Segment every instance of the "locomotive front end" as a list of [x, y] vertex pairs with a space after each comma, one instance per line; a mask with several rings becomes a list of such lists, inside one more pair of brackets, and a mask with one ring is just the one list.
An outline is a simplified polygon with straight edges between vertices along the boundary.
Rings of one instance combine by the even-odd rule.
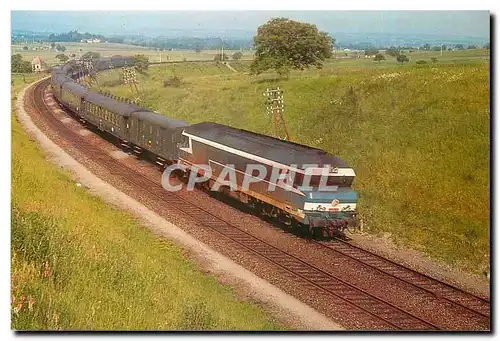
[[313, 230], [320, 230], [329, 233], [338, 231], [342, 232], [345, 228], [359, 226], [356, 207], [357, 203], [357, 192], [349, 188], [338, 188], [338, 191], [317, 191], [305, 192], [306, 196], [303, 210], [304, 214], [304, 219], [303, 223], [310, 226]]

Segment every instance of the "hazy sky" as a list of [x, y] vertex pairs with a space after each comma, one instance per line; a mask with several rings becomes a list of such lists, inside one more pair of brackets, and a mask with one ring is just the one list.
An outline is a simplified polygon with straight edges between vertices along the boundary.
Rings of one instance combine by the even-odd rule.
[[490, 17], [489, 11], [224, 11], [161, 11], [151, 12], [141, 11], [115, 12], [103, 11], [67, 11], [63, 12], [45, 11], [11, 11], [11, 29], [62, 32], [77, 29], [81, 32], [97, 33], [107, 35], [123, 33], [162, 33], [167, 34], [166, 30], [171, 29], [188, 30], [192, 29], [223, 30], [230, 32], [231, 30], [256, 31], [257, 27], [273, 17], [282, 16], [297, 20], [316, 24], [320, 30], [332, 33], [339, 32], [349, 33], [366, 32], [375, 33], [447, 35], [478, 37], [485, 38], [489, 37]]

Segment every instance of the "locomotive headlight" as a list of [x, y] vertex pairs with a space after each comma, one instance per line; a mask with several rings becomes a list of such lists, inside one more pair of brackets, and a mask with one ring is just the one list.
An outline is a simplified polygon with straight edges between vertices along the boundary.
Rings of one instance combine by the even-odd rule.
[[336, 206], [341, 203], [340, 202], [338, 199], [334, 199], [331, 203], [332, 206]]

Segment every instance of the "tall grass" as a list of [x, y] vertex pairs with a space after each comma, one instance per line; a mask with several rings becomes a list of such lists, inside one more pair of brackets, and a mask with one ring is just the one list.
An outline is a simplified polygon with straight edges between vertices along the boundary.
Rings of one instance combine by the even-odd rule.
[[[215, 277], [204, 274], [169, 241], [153, 235], [130, 215], [107, 205], [98, 197], [89, 194], [85, 188], [74, 183], [69, 176], [44, 160], [44, 155], [29, 138], [13, 115], [12, 121], [12, 194], [11, 229], [11, 296], [12, 328], [18, 330], [272, 330], [282, 328], [271, 320], [256, 305], [239, 301], [231, 288], [220, 285]], [[15, 79], [14, 91], [23, 85]]]
[[[286, 121], [293, 141], [320, 148], [344, 158], [357, 172], [355, 186], [360, 195], [358, 207], [369, 231], [391, 235], [393, 240], [420, 250], [461, 268], [475, 272], [487, 271], [489, 264], [489, 230], [490, 204], [489, 197], [490, 147], [489, 62], [481, 56], [466, 61], [467, 56], [460, 56], [455, 60], [450, 55], [447, 62], [420, 66], [368, 61], [332, 61], [323, 69], [292, 73], [290, 80], [280, 80], [270, 73], [258, 76], [229, 73], [222, 69], [220, 73], [207, 76], [216, 66], [203, 66], [206, 72], [197, 74], [191, 65], [177, 65], [176, 73], [182, 75], [186, 82], [181, 88], [165, 89], [158, 85], [160, 80], [173, 72], [172, 67], [151, 68], [148, 76], [139, 77], [145, 101], [152, 109], [172, 117], [190, 122], [213, 121], [270, 135], [273, 135], [271, 118], [266, 116], [265, 100], [262, 94], [268, 87], [280, 86], [284, 91]], [[124, 86], [105, 89], [126, 97], [133, 93]]]

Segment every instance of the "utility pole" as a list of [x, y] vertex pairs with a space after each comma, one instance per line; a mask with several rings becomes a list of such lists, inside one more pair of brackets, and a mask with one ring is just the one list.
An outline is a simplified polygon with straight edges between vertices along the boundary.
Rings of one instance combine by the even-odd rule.
[[276, 137], [282, 140], [289, 141], [290, 139], [285, 121], [283, 116], [284, 108], [283, 91], [278, 87], [275, 89], [271, 89], [267, 88], [263, 95], [268, 98], [266, 102], [267, 106], [267, 115], [273, 115], [274, 133]]
[[224, 62], [224, 49], [222, 36], [221, 38], [221, 61]]

